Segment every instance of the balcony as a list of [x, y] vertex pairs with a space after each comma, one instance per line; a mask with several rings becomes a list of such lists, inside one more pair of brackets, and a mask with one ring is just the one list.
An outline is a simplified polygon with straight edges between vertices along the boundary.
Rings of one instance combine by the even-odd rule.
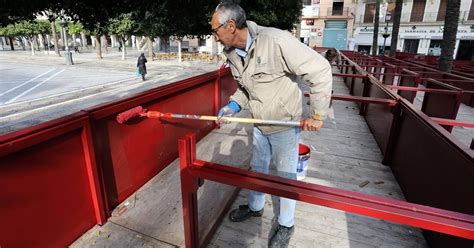
[[[444, 11], [440, 12], [414, 12], [402, 13], [400, 21], [402, 23], [420, 23], [418, 22], [429, 23], [437, 22], [444, 23], [445, 12]], [[459, 21], [460, 23], [469, 22], [474, 22], [474, 13], [470, 13], [469, 11], [460, 11]], [[374, 23], [374, 15], [370, 15], [361, 15], [357, 17], [356, 23], [360, 24], [369, 23]], [[380, 23], [385, 23], [385, 15], [380, 15], [379, 20]], [[392, 15], [392, 20], [387, 22], [392, 23], [393, 17]]]
[[323, 8], [320, 12], [320, 17], [342, 17], [346, 18], [353, 17], [352, 12], [353, 14], [353, 10], [351, 8], [347, 7], [342, 7], [344, 8], [327, 8], [325, 12]]

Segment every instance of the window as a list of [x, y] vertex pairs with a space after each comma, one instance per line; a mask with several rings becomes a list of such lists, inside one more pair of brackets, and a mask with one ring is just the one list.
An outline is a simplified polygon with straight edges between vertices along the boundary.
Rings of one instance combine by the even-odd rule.
[[358, 52], [362, 53], [363, 54], [370, 54], [371, 48], [371, 46], [363, 45], [359, 45], [358, 48]]
[[303, 6], [307, 6], [312, 4], [312, 0], [303, 0]]
[[332, 15], [336, 15], [340, 16], [343, 15], [343, 6], [344, 2], [333, 2], [332, 13]]
[[206, 39], [202, 38], [198, 38], [198, 46], [206, 46]]
[[428, 53], [428, 55], [439, 56], [441, 53], [441, 46], [442, 40], [431, 40], [430, 43]]
[[438, 23], [439, 22], [441, 21], [441, 22], [445, 20], [446, 11], [447, 5], [447, 0], [441, 0], [439, 7], [437, 18]]
[[325, 23], [325, 28], [328, 29], [347, 29], [347, 20], [326, 20]]
[[404, 43], [404, 47], [403, 51], [405, 52], [412, 53], [416, 54], [418, 50], [419, 43], [419, 39], [406, 39]]
[[395, 13], [395, 3], [389, 3], [387, 4], [386, 15], [390, 15], [390, 20], [389, 18], [388, 22], [393, 22], [394, 17]]
[[458, 51], [457, 53], [456, 60], [469, 60], [473, 61], [474, 59], [474, 41], [470, 40], [461, 40], [459, 43]]
[[472, 0], [471, 3], [470, 9], [468, 17], [468, 20], [474, 20], [474, 0]]
[[367, 3], [369, 4], [366, 4], [364, 18], [364, 23], [372, 23], [374, 21], [375, 11], [375, 4], [371, 3], [372, 4]]
[[426, 0], [413, 0], [413, 4], [410, 18], [410, 22], [422, 22], [423, 20], [424, 12], [426, 4]]

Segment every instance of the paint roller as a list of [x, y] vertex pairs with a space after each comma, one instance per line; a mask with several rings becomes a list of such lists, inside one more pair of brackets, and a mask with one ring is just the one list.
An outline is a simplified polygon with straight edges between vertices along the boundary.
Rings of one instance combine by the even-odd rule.
[[[117, 115], [116, 120], [119, 124], [123, 124], [129, 120], [138, 117], [155, 118], [176, 119], [187, 119], [194, 120], [213, 121], [217, 121], [217, 116], [195, 115], [185, 114], [167, 113], [156, 111], [150, 111], [140, 106], [131, 109], [123, 112]], [[225, 122], [232, 122], [247, 123], [269, 125], [287, 126], [300, 127], [304, 127], [304, 121], [292, 121], [270, 120], [266, 120], [250, 118], [230, 117], [224, 117], [220, 118]]]

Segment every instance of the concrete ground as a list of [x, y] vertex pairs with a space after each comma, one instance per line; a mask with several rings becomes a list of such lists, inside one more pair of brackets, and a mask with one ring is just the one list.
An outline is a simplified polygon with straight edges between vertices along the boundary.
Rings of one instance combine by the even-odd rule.
[[74, 65], [67, 65], [64, 56], [60, 57], [53, 52], [49, 54], [38, 51], [34, 57], [29, 50], [0, 51], [0, 135], [37, 124], [76, 112], [89, 107], [118, 99], [163, 85], [218, 69], [220, 64], [215, 62], [201, 61], [189, 61], [179, 62], [175, 59], [153, 61], [148, 57], [147, 68], [148, 72], [146, 82], [135, 75], [136, 61], [140, 51], [133, 49], [129, 49], [125, 60], [121, 60], [122, 54], [115, 48], [109, 48], [107, 52], [103, 52], [103, 59], [97, 59], [94, 49], [83, 50], [79, 53], [73, 53]]

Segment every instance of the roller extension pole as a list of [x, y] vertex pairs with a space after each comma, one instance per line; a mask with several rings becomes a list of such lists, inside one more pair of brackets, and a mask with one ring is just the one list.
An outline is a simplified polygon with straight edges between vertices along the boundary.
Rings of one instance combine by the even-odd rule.
[[[217, 116], [196, 115], [182, 114], [168, 113], [164, 113], [157, 111], [148, 111], [139, 106], [124, 112], [117, 115], [117, 122], [121, 124], [126, 122], [128, 120], [138, 116], [140, 117], [155, 118], [178, 119], [205, 120], [203, 121], [217, 121]], [[222, 117], [221, 120], [228, 122], [250, 123], [255, 124], [271, 125], [286, 126], [303, 127], [305, 121], [289, 121], [269, 120], [265, 120], [249, 118], [229, 117]]]

